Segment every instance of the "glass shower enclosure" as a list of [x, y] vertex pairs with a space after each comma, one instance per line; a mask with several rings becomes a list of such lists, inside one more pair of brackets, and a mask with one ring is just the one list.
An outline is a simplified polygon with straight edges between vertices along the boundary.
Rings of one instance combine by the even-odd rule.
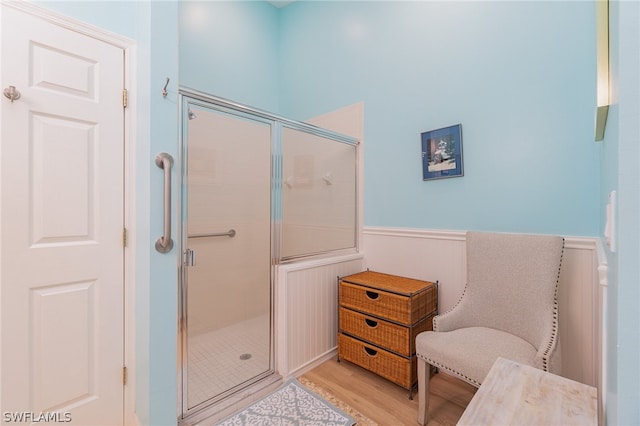
[[274, 267], [278, 263], [335, 251], [356, 250], [356, 142], [299, 123], [293, 122], [185, 88], [181, 90], [181, 248], [183, 255], [181, 268], [180, 299], [179, 410], [182, 419], [213, 406], [265, 379], [274, 376]]
[[271, 264], [271, 155], [272, 123], [231, 110], [194, 100], [184, 102], [183, 132], [187, 142], [183, 144], [183, 240], [184, 250], [182, 298], [184, 335], [183, 344], [183, 413], [188, 413], [224, 397], [236, 389], [273, 372]]

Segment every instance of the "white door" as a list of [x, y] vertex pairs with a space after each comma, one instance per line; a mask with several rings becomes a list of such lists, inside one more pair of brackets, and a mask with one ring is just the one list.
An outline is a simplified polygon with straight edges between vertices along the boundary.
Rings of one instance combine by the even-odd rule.
[[0, 197], [1, 267], [1, 407], [3, 424], [24, 421], [70, 421], [77, 425], [114, 425], [123, 423], [123, 254], [124, 116], [123, 103], [124, 55], [122, 49], [64, 28], [3, 4], [2, 16], [1, 73], [2, 89], [13, 85], [22, 95], [13, 102], [1, 95]]

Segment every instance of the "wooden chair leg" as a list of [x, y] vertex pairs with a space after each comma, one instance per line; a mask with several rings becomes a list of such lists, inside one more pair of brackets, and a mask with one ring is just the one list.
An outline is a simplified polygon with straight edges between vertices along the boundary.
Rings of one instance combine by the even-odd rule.
[[428, 423], [429, 411], [429, 383], [431, 374], [430, 373], [431, 367], [424, 360], [418, 357], [417, 360], [418, 388], [418, 401], [419, 405], [418, 410], [418, 425], [424, 426]]

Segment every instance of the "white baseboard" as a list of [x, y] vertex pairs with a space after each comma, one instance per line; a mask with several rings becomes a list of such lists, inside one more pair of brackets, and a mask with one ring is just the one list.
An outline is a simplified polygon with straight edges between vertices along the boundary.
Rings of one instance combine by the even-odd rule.
[[299, 367], [295, 369], [290, 372], [288, 377], [285, 377], [285, 381], [289, 377], [298, 377], [313, 369], [323, 363], [337, 357], [337, 347], [334, 348], [319, 356]]

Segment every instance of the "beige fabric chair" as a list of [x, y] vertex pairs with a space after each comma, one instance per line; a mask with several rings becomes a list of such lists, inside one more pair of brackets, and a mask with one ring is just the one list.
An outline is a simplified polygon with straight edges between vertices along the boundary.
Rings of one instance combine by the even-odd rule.
[[418, 424], [425, 425], [428, 420], [428, 405], [430, 372], [429, 364], [479, 388], [497, 357], [502, 357], [559, 374], [560, 352], [558, 348], [558, 313], [557, 288], [564, 245], [564, 238], [553, 236], [468, 232], [466, 238], [467, 272], [467, 283], [461, 298], [451, 310], [433, 319], [433, 331], [421, 332], [416, 338], [416, 352], [418, 360], [418, 395], [419, 403]]

